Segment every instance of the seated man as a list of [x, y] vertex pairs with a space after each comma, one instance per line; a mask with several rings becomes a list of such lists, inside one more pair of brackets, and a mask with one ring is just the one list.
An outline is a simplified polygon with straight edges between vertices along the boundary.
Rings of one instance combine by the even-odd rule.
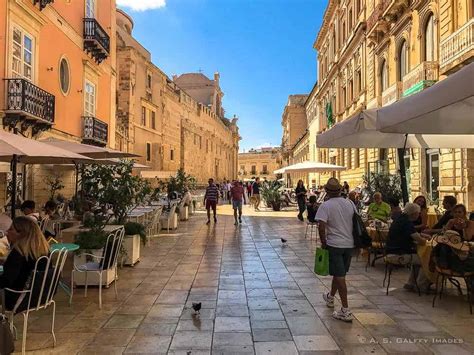
[[391, 213], [391, 208], [389, 204], [385, 203], [382, 199], [382, 195], [380, 192], [376, 192], [373, 196], [374, 200], [369, 206], [368, 211], [368, 215], [369, 219], [376, 220], [380, 220], [386, 222], [389, 217], [390, 217]]
[[34, 200], [27, 200], [22, 203], [20, 209], [24, 215], [25, 216], [31, 219], [37, 223], [38, 223], [40, 219], [40, 214], [34, 210], [36, 206]]
[[[410, 263], [420, 267], [421, 263], [417, 253], [417, 244], [425, 244], [426, 240], [429, 236], [417, 233], [414, 223], [418, 218], [420, 213], [420, 206], [413, 203], [407, 203], [401, 215], [391, 224], [388, 235], [386, 246], [387, 259], [402, 260], [406, 263]], [[415, 286], [415, 280], [420, 290], [428, 290], [430, 283], [421, 269], [419, 267], [411, 269], [411, 273], [408, 281], [404, 288], [409, 290], [413, 290]]]
[[315, 195], [311, 195], [309, 198], [309, 202], [307, 205], [307, 217], [309, 222], [313, 223], [317, 222], [315, 220], [315, 218], [319, 204], [318, 206], [317, 202], [317, 198]]
[[457, 199], [453, 196], [445, 196], [442, 203], [444, 210], [445, 208], [445, 212], [443, 215], [439, 220], [431, 229], [427, 229], [422, 232], [431, 235], [440, 233], [443, 231], [443, 227], [445, 227], [449, 221], [449, 220], [453, 219], [453, 210], [454, 208], [457, 204]]

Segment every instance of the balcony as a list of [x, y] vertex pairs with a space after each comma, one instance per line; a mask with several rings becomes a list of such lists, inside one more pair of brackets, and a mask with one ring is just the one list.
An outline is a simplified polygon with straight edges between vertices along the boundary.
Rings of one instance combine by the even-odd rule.
[[109, 56], [110, 50], [110, 37], [106, 32], [94, 18], [84, 18], [84, 50], [94, 58], [98, 64], [99, 64]]
[[54, 0], [34, 0], [34, 5], [39, 4], [39, 10], [41, 11], [49, 4], [54, 2]]
[[427, 62], [425, 61], [420, 64], [411, 71], [406, 75], [404, 77], [402, 81], [402, 87], [403, 97], [405, 97], [423, 90], [437, 82], [439, 77], [438, 62]]
[[474, 60], [474, 18], [471, 18], [470, 20], [455, 32], [440, 42], [440, 70], [442, 74], [449, 74], [459, 69], [463, 65], [470, 63]]
[[108, 141], [108, 124], [94, 117], [87, 116], [83, 118], [83, 135], [82, 139], [84, 143], [99, 146], [106, 146]]
[[11, 79], [4, 79], [6, 83], [6, 98], [4, 126], [14, 127], [19, 122], [21, 122], [23, 130], [32, 125], [34, 134], [49, 128], [54, 124], [55, 110], [55, 96], [36, 86], [28, 80], [19, 78]]
[[381, 103], [383, 107], [384, 106], [388, 105], [396, 101], [401, 97], [402, 84], [401, 82], [397, 82], [391, 86], [384, 91], [382, 93]]
[[380, 0], [369, 17], [366, 22], [366, 32], [369, 39], [374, 42], [378, 41], [378, 37], [384, 37], [389, 27], [390, 23], [394, 23], [400, 15], [404, 13], [405, 9], [409, 6], [409, 0]]

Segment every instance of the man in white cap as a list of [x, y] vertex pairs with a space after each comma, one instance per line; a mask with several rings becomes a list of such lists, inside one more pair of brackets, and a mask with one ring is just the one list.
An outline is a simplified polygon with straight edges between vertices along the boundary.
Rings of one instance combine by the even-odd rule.
[[334, 311], [333, 317], [340, 320], [348, 322], [352, 322], [353, 316], [348, 307], [347, 293], [347, 289], [345, 277], [349, 269], [354, 248], [354, 241], [352, 233], [353, 223], [353, 215], [355, 211], [355, 207], [351, 201], [341, 196], [342, 187], [337, 179], [331, 177], [325, 186], [325, 190], [329, 199], [321, 204], [318, 210], [315, 218], [319, 223], [319, 232], [322, 248], [327, 249], [329, 253], [329, 273], [333, 278], [330, 292], [323, 295], [326, 305], [331, 308], [334, 308], [334, 301], [335, 295], [338, 291], [342, 305], [342, 308], [338, 311]]

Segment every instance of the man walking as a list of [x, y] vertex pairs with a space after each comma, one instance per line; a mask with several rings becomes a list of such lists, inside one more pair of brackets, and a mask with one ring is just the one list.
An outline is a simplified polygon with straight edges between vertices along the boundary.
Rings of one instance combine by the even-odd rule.
[[[230, 191], [232, 202], [234, 214], [234, 218], [235, 222], [234, 225], [239, 225], [237, 224], [242, 223], [242, 207], [244, 195], [244, 189], [241, 182], [234, 180], [231, 188]], [[237, 216], [237, 212], [238, 214], [238, 219]]]
[[206, 224], [210, 224], [210, 217], [211, 219], [210, 213], [211, 207], [213, 211], [214, 222], [217, 223], [216, 210], [217, 205], [219, 198], [219, 191], [212, 178], [211, 177], [208, 181], [208, 186], [205, 193], [204, 200], [207, 212], [207, 215], [208, 219]]
[[260, 211], [259, 209], [260, 201], [261, 203], [260, 192], [260, 179], [258, 176], [255, 181], [252, 185], [252, 196], [254, 197], [255, 211]]
[[322, 248], [329, 250], [329, 273], [333, 278], [330, 292], [323, 295], [326, 305], [331, 308], [334, 308], [334, 300], [336, 292], [338, 291], [342, 305], [342, 309], [338, 311], [334, 311], [333, 317], [340, 320], [348, 322], [352, 322], [353, 316], [348, 307], [347, 293], [347, 289], [345, 277], [349, 269], [354, 248], [354, 243], [352, 231], [353, 227], [353, 215], [355, 211], [353, 203], [349, 200], [341, 196], [342, 187], [337, 179], [331, 177], [325, 186], [325, 190], [329, 199], [321, 204], [316, 215], [316, 219], [319, 223], [319, 232]]

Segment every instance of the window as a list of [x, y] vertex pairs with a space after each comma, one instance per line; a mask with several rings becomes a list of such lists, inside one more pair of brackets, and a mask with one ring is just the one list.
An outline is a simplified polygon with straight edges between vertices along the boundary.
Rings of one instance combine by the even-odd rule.
[[94, 84], [88, 81], [85, 82], [84, 97], [84, 115], [87, 116], [91, 117], [95, 117], [96, 111], [96, 88]]
[[355, 12], [357, 14], [359, 14], [361, 10], [361, 0], [356, 0], [355, 5], [356, 3]]
[[141, 125], [146, 126], [146, 109], [143, 105], [142, 107], [141, 118]]
[[362, 85], [361, 68], [357, 69], [355, 76], [356, 83], [354, 84], [356, 85], [355, 89], [355, 93], [358, 97], [359, 96], [362, 90]]
[[173, 161], [174, 161], [174, 149], [171, 149], [170, 152], [170, 160]]
[[348, 91], [348, 101], [349, 105], [351, 104], [354, 98], [353, 87], [353, 82], [354, 81], [350, 80], [348, 86], [349, 86]]
[[86, 2], [85, 7], [86, 5], [85, 12], [86, 18], [95, 18], [95, 0], [86, 0]]
[[342, 106], [341, 109], [344, 110], [345, 110], [346, 106], [346, 88], [344, 87], [342, 89], [341, 102]]
[[199, 136], [199, 148], [202, 149], [202, 138], [203, 137]]
[[355, 149], [354, 160], [354, 168], [359, 168], [360, 166], [360, 151], [359, 149]]
[[433, 15], [431, 14], [428, 19], [425, 25], [424, 32], [424, 60], [427, 61], [434, 61], [435, 59], [435, 47], [434, 28], [434, 24]]
[[151, 145], [150, 143], [146, 143], [146, 159], [147, 161], [151, 161]]
[[33, 80], [33, 73], [34, 43], [33, 36], [30, 35], [17, 27], [13, 27], [12, 58], [12, 74], [14, 77], [18, 77], [27, 79], [31, 81]]
[[152, 78], [151, 74], [147, 74], [147, 89], [151, 89], [152, 87]]
[[152, 129], [156, 129], [156, 113], [155, 111], [151, 111], [151, 127]]
[[209, 142], [207, 138], [206, 140], [206, 153], [210, 152], [209, 151]]
[[268, 165], [263, 165], [262, 170], [264, 174], [267, 174], [268, 173], [267, 166]]
[[348, 21], [349, 26], [348, 27], [349, 31], [352, 31], [353, 23], [353, 15], [352, 8], [349, 12], [349, 16]]
[[59, 72], [60, 80], [60, 86], [62, 93], [66, 95], [69, 91], [70, 85], [70, 75], [69, 66], [67, 60], [63, 57], [60, 62], [60, 74]]
[[255, 175], [256, 173], [256, 167], [257, 166], [253, 165], [251, 167], [251, 174]]
[[388, 87], [388, 68], [387, 64], [385, 60], [383, 60], [380, 67], [380, 82], [381, 92], [385, 91]]
[[408, 73], [408, 64], [409, 66], [408, 57], [408, 50], [406, 40], [403, 40], [400, 46], [398, 60], [399, 67], [398, 68], [398, 81], [402, 81], [403, 77]]

